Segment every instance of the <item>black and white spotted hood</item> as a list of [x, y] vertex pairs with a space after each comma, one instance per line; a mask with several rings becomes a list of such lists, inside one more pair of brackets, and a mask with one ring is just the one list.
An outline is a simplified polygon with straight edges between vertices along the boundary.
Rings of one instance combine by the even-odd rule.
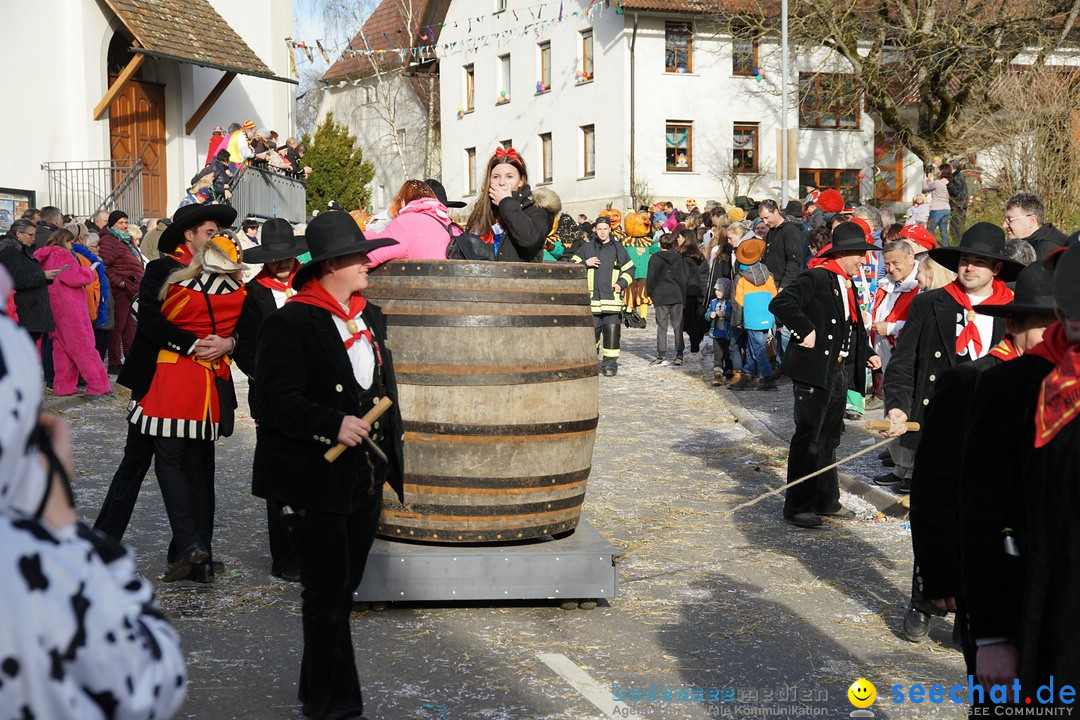
[[[34, 345], [26, 331], [19, 327], [4, 313], [0, 313], [0, 513], [35, 517], [39, 515], [47, 495], [49, 478], [34, 441], [42, 395], [41, 368]], [[12, 283], [7, 271], [0, 267], [0, 306], [6, 313], [6, 304], [11, 294]]]

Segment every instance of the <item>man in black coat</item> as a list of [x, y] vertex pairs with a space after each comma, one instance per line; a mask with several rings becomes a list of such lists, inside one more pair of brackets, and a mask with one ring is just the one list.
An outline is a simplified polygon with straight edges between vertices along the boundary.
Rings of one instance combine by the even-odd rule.
[[[256, 421], [256, 433], [259, 434], [256, 386], [254, 382], [259, 331], [264, 320], [272, 313], [284, 306], [287, 299], [293, 295], [292, 280], [300, 265], [296, 258], [308, 250], [302, 238], [295, 235], [292, 226], [285, 219], [273, 218], [262, 225], [262, 241], [260, 246], [244, 253], [245, 262], [263, 265], [262, 270], [244, 286], [247, 292], [236, 332], [239, 340], [234, 357], [237, 365], [248, 377], [248, 401], [251, 418]], [[299, 563], [284, 521], [282, 503], [274, 499], [267, 499], [267, 524], [271, 556], [271, 575], [296, 583], [300, 578]]]
[[803, 270], [803, 235], [801, 227], [788, 219], [773, 200], [767, 199], [760, 202], [758, 213], [769, 228], [766, 238], [765, 263], [775, 280], [778, 290], [782, 290], [794, 282], [799, 273]]
[[667, 329], [670, 322], [674, 332], [676, 357], [676, 364], [681, 364], [684, 350], [683, 325], [683, 304], [688, 283], [697, 279], [688, 277], [683, 259], [674, 249], [676, 239], [671, 233], [665, 233], [659, 241], [661, 251], [650, 257], [647, 270], [646, 291], [655, 308], [657, 333], [657, 357], [650, 364], [655, 365], [664, 364], [667, 347]]
[[[1080, 684], [1080, 588], [1075, 575], [1076, 558], [1080, 555], [1080, 484], [1080, 422], [1080, 401], [1076, 396], [1080, 350], [1080, 247], [1070, 247], [1057, 260], [1053, 290], [1058, 322], [1045, 331], [1043, 342], [1017, 359], [984, 372], [976, 387], [963, 448], [961, 487], [961, 553], [965, 598], [970, 616], [971, 634], [977, 646], [976, 675], [984, 687], [1020, 681], [1023, 695], [1035, 699], [1035, 689], [1052, 682], [1055, 690]], [[1039, 703], [1066, 704], [1060, 694], [1051, 699], [1040, 689]]]
[[875, 484], [909, 490], [915, 452], [922, 433], [906, 431], [905, 422], [921, 422], [939, 379], [944, 372], [958, 364], [983, 357], [1001, 340], [1005, 332], [1005, 319], [974, 313], [975, 305], [1000, 305], [1012, 301], [1012, 294], [1003, 281], [1013, 280], [1022, 266], [1004, 255], [1005, 235], [1001, 228], [981, 221], [964, 232], [959, 247], [942, 247], [930, 251], [930, 258], [958, 274], [957, 280], [942, 288], [919, 293], [912, 302], [905, 326], [885, 372], [883, 386], [887, 419], [893, 424], [892, 437], [901, 437], [899, 458], [892, 472], [875, 478]]
[[969, 672], [974, 673], [974, 646], [968, 641], [961, 587], [960, 543], [959, 537], [961, 449], [957, 441], [968, 424], [970, 407], [976, 384], [983, 372], [1022, 355], [1041, 341], [1044, 329], [1055, 321], [1052, 293], [1053, 273], [1041, 264], [1034, 264], [1021, 271], [1017, 278], [1014, 301], [1006, 305], [976, 306], [976, 313], [1005, 318], [1008, 331], [1003, 340], [979, 360], [959, 364], [942, 375], [924, 415], [921, 441], [916, 452], [912, 484], [910, 514], [914, 560], [912, 598], [904, 623], [905, 634], [911, 641], [920, 642], [927, 637], [930, 615], [956, 611]]
[[[392, 359], [386, 344], [386, 322], [383, 313], [362, 296], [368, 284], [368, 251], [396, 243], [390, 239], [367, 241], [351, 217], [340, 210], [318, 214], [305, 231], [312, 258], [294, 277], [295, 296], [264, 320], [260, 328], [255, 365], [256, 402], [253, 411], [260, 421], [254, 463], [253, 494], [289, 505], [299, 515], [294, 541], [300, 560], [304, 646], [298, 696], [306, 716], [323, 719], [360, 717], [363, 707], [349, 621], [353, 593], [360, 583], [381, 512], [384, 483], [389, 483], [403, 502], [403, 431]], [[361, 418], [385, 396], [395, 403], [384, 416], [370, 425]], [[347, 448], [332, 462], [323, 455], [337, 443]], [[368, 439], [382, 452], [371, 451]]]
[[[215, 360], [236, 348], [235, 339], [212, 336], [201, 339], [175, 326], [162, 315], [159, 293], [171, 273], [186, 266], [207, 241], [222, 227], [230, 225], [236, 218], [236, 209], [222, 205], [192, 205], [179, 209], [159, 240], [160, 258], [147, 264], [137, 298], [138, 326], [131, 351], [116, 381], [131, 390], [131, 399], [135, 403], [147, 393], [153, 380], [159, 351], [163, 349], [187, 355], [194, 354], [207, 361]], [[154, 437], [142, 434], [137, 426], [129, 423], [123, 459], [113, 478], [94, 527], [120, 542], [129, 523], [143, 481], [154, 456]], [[209, 580], [212, 576], [213, 562], [209, 560], [196, 579]], [[172, 563], [175, 549], [170, 543], [167, 560]]]
[[[789, 448], [787, 479], [789, 483], [833, 463], [843, 430], [847, 390], [865, 393], [865, 368], [880, 369], [880, 358], [872, 351], [861, 317], [851, 279], [865, 254], [879, 249], [865, 241], [862, 228], [846, 221], [834, 229], [832, 245], [812, 268], [802, 273], [770, 303], [769, 309], [779, 321], [791, 330], [792, 342], [781, 369], [793, 380], [795, 429]], [[821, 515], [849, 519], [854, 517], [854, 512], [840, 505], [838, 477], [834, 469], [789, 488], [785, 496], [784, 518], [793, 525], [806, 528], [822, 526]]]
[[1009, 239], [1024, 239], [1035, 249], [1037, 260], [1042, 263], [1053, 251], [1066, 246], [1068, 240], [1067, 236], [1052, 224], [1045, 222], [1045, 209], [1039, 197], [1032, 193], [1022, 192], [1013, 196], [1007, 201], [1004, 216], [1004, 220]]

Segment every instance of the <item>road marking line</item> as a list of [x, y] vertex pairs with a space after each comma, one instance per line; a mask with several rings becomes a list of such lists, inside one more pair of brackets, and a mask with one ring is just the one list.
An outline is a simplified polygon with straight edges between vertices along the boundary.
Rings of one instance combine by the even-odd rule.
[[538, 653], [537, 658], [567, 682], [587, 700], [603, 712], [607, 717], [620, 718], [625, 717], [621, 710], [629, 710], [628, 706], [621, 702], [613, 700], [610, 689], [601, 684], [563, 654], [557, 653]]

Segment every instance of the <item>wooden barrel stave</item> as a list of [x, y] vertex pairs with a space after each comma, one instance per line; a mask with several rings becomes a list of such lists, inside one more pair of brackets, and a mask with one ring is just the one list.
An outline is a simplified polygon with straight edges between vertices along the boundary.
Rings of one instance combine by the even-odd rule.
[[582, 268], [446, 261], [396, 261], [375, 272], [367, 296], [382, 308], [388, 319], [388, 345], [394, 353], [399, 389], [399, 403], [405, 424], [405, 506], [398, 503], [393, 491], [385, 490], [379, 533], [385, 537], [441, 542], [493, 542], [531, 539], [572, 530], [577, 525], [589, 470], [598, 414], [598, 374], [592, 323]]

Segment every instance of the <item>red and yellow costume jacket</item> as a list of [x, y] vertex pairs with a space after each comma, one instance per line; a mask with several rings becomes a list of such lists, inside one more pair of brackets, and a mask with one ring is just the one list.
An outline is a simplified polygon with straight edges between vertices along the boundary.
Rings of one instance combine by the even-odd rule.
[[[211, 362], [200, 361], [195, 355], [184, 355], [163, 349], [158, 352], [156, 370], [149, 390], [133, 409], [128, 419], [146, 435], [207, 440], [217, 440], [220, 417], [220, 399], [215, 380], [219, 378], [231, 382], [230, 356]], [[201, 338], [214, 334], [226, 338], [232, 335], [240, 316], [246, 292], [241, 282], [228, 275], [205, 273], [199, 277], [171, 286], [161, 308], [162, 315], [172, 324]]]

